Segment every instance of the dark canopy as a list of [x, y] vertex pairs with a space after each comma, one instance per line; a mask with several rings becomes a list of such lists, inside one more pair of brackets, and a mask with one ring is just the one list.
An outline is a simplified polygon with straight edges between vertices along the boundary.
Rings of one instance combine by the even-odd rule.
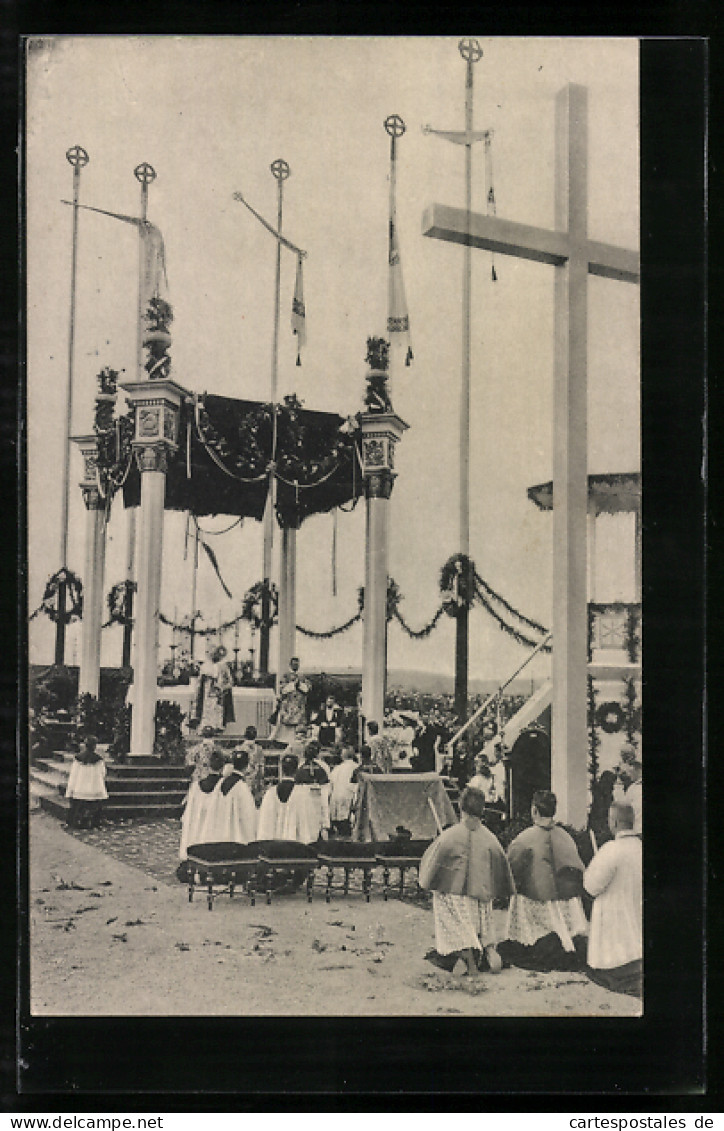
[[[278, 411], [275, 428], [271, 404], [205, 394], [197, 408], [192, 402], [183, 406], [177, 452], [169, 460], [166, 484], [166, 509], [188, 511], [197, 516], [222, 514], [262, 519], [268, 487], [268, 466], [274, 449], [277, 478], [277, 518], [281, 526], [298, 526], [308, 515], [327, 512], [360, 496], [363, 487], [354, 438], [340, 430], [346, 419], [336, 414], [303, 409], [296, 398], [287, 398]], [[134, 460], [123, 489], [125, 507], [138, 506], [140, 498], [140, 475]]]

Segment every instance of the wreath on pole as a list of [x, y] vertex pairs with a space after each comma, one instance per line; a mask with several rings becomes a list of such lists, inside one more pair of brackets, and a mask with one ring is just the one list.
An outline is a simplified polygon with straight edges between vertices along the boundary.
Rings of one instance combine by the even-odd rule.
[[476, 599], [476, 568], [471, 559], [465, 554], [459, 553], [449, 558], [442, 568], [440, 575], [440, 588], [443, 610], [449, 617], [456, 617], [463, 609], [469, 611]]
[[244, 594], [241, 617], [249, 622], [257, 630], [261, 629], [265, 624], [264, 611], [264, 597], [268, 593], [270, 613], [267, 627], [272, 628], [278, 621], [278, 590], [274, 584], [263, 581], [258, 581]]
[[625, 720], [624, 710], [620, 704], [614, 701], [603, 702], [597, 709], [595, 717], [598, 724], [605, 733], [610, 734], [619, 732], [623, 727]]
[[[33, 613], [29, 619], [31, 620], [41, 612], [48, 616], [50, 620], [56, 623], [61, 622], [67, 624], [82, 618], [83, 606], [82, 583], [75, 573], [66, 567], [63, 567], [48, 579], [40, 606]], [[63, 615], [59, 614], [57, 598], [61, 585], [64, 585], [68, 603]]]

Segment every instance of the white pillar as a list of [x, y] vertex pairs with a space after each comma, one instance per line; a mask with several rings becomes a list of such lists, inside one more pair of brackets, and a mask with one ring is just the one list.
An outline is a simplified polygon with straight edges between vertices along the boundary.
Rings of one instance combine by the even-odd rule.
[[148, 757], [153, 755], [155, 732], [155, 710], [157, 697], [158, 633], [161, 587], [166, 470], [169, 454], [176, 450], [180, 407], [185, 391], [172, 380], [127, 381], [123, 386], [135, 411], [135, 428], [133, 446], [141, 477], [141, 491], [136, 533], [136, 560], [137, 590], [135, 604], [135, 626], [133, 646], [133, 670], [131, 748], [131, 757]]
[[138, 588], [135, 605], [135, 625], [133, 657], [134, 668], [131, 755], [152, 755], [155, 733], [155, 711], [157, 695], [158, 644], [157, 629], [160, 600], [165, 486], [165, 468], [141, 470], [141, 496], [137, 527], [137, 554]]
[[72, 437], [72, 441], [79, 447], [83, 458], [84, 476], [80, 484], [86, 508], [85, 553], [85, 564], [83, 578], [83, 613], [82, 617], [79, 683], [79, 694], [90, 694], [98, 698], [100, 682], [101, 639], [104, 605], [104, 579], [106, 524], [105, 505], [98, 488], [97, 477], [97, 440], [94, 434]]
[[380, 473], [369, 477], [366, 507], [365, 595], [363, 615], [364, 624], [362, 709], [367, 723], [375, 719], [382, 728], [384, 717], [384, 701], [386, 677], [386, 598], [388, 567], [388, 509], [393, 480], [391, 474]]
[[587, 658], [587, 568], [586, 551], [588, 483], [587, 476], [587, 302], [588, 260], [579, 250], [587, 240], [587, 101], [585, 87], [569, 86], [558, 94], [556, 105], [557, 157], [556, 227], [571, 234], [571, 253], [567, 262], [555, 268], [555, 336], [553, 498], [553, 619], [552, 788], [558, 799], [559, 819], [579, 828], [585, 826], [588, 803]]
[[364, 629], [362, 694], [362, 712], [367, 722], [374, 720], [383, 726], [387, 655], [386, 595], [387, 591], [389, 503], [395, 476], [393, 469], [395, 446], [408, 426], [395, 412], [370, 413], [360, 416], [362, 436], [362, 459], [365, 484], [366, 508], [365, 593], [363, 617]]
[[297, 530], [293, 527], [283, 527], [281, 537], [281, 548], [278, 626], [278, 650], [277, 681], [289, 667], [289, 662], [296, 653], [296, 544]]

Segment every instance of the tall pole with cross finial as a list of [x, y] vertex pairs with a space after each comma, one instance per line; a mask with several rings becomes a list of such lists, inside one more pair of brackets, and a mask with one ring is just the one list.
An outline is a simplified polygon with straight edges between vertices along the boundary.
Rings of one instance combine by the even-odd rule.
[[[69, 528], [70, 465], [75, 345], [76, 292], [78, 233], [78, 221], [81, 169], [89, 163], [89, 155], [83, 147], [75, 145], [66, 152], [66, 158], [73, 169], [73, 207], [68, 358], [66, 390], [66, 420], [64, 437], [61, 523], [60, 558], [61, 571], [67, 569], [68, 538]], [[56, 665], [63, 665], [65, 657], [66, 602], [66, 583], [62, 574], [58, 587], [55, 650], [54, 661]]]
[[[122, 666], [127, 667], [131, 665], [134, 600], [133, 587], [135, 576], [136, 508], [129, 507], [127, 513], [126, 606], [126, 618], [123, 635]], [[145, 291], [144, 282], [144, 257], [143, 238], [139, 237], [139, 273], [137, 347], [136, 363], [137, 379], [143, 379], [143, 331], [146, 312], [143, 308]], [[134, 169], [134, 176], [140, 184], [140, 218], [143, 223], [147, 222], [148, 206], [148, 187], [156, 178], [156, 172], [150, 164], [143, 162]]]
[[[471, 356], [471, 244], [469, 239], [462, 239], [464, 247], [462, 284], [462, 348], [460, 416], [459, 517], [459, 553], [467, 559], [470, 552], [469, 509], [470, 455], [470, 378]], [[483, 52], [477, 39], [465, 38], [459, 42], [458, 49], [466, 64], [465, 97], [465, 131], [442, 131], [424, 127], [424, 132], [437, 134], [452, 143], [463, 145], [465, 149], [465, 214], [468, 218], [468, 230], [472, 207], [472, 145], [488, 137], [488, 131], [473, 131], [473, 84], [474, 64], [482, 58]], [[456, 618], [455, 711], [462, 722], [467, 718], [469, 596], [473, 581], [473, 577], [465, 576], [465, 592], [459, 602]]]
[[[259, 661], [260, 673], [266, 675], [269, 670], [271, 603], [270, 599], [274, 529], [274, 515], [275, 503], [276, 411], [278, 372], [278, 353], [280, 310], [281, 242], [277, 239], [271, 374], [271, 401], [273, 417], [273, 448], [270, 459], [268, 492], [264, 520], [263, 566], [262, 621], [260, 632]], [[270, 166], [270, 170], [277, 182], [277, 233], [281, 236], [283, 211], [283, 186], [291, 171], [287, 162], [277, 158]]]

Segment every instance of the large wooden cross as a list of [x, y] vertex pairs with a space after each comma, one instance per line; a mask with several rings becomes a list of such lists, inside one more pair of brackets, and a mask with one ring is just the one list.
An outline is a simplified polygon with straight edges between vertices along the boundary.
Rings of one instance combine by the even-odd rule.
[[423, 214], [423, 235], [553, 265], [555, 270], [554, 481], [552, 788], [557, 795], [559, 817], [579, 827], [585, 825], [587, 802], [587, 594], [586, 590], [587, 440], [587, 282], [589, 274], [631, 283], [639, 282], [639, 253], [589, 239], [587, 228], [587, 169], [588, 163], [587, 88], [572, 83], [558, 93], [556, 100], [555, 230], [542, 229], [462, 209], [433, 204]]

